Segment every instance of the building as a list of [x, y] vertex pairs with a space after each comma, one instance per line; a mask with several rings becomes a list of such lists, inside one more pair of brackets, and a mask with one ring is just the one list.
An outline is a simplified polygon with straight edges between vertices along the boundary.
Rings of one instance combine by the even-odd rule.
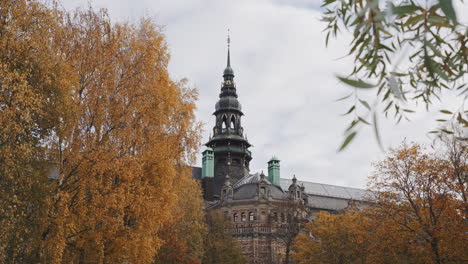
[[360, 189], [343, 187], [303, 181], [298, 181], [295, 176], [291, 180], [280, 178], [280, 160], [273, 156], [268, 162], [268, 171], [266, 176], [263, 172], [251, 173], [250, 168], [250, 162], [252, 158], [251, 145], [245, 136], [241, 121], [244, 114], [238, 98], [236, 85], [234, 81], [234, 73], [230, 63], [229, 38], [228, 45], [227, 65], [223, 73], [223, 81], [219, 98], [215, 105], [215, 110], [213, 114], [216, 118], [212, 133], [202, 154], [202, 168], [194, 168], [193, 172], [194, 177], [200, 179], [208, 210], [216, 210], [222, 213], [232, 223], [231, 232], [238, 241], [242, 252], [247, 259], [249, 263], [282, 264], [293, 239], [304, 222], [313, 220], [313, 213], [321, 211], [338, 212], [345, 210], [352, 204], [362, 204], [367, 191]]

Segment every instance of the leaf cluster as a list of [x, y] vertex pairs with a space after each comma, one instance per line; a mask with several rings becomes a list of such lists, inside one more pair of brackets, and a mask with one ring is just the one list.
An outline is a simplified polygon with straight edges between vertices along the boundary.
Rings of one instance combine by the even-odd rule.
[[[354, 88], [352, 93], [341, 100], [353, 100], [352, 105], [345, 115], [353, 113], [354, 117], [345, 132], [347, 136], [340, 149], [344, 149], [354, 137], [360, 126], [372, 124], [378, 141], [381, 146], [377, 120], [379, 115], [394, 119], [398, 123], [403, 119], [409, 120], [409, 114], [413, 113], [418, 104], [422, 104], [428, 109], [435, 101], [443, 100], [443, 95], [451, 91], [456, 93], [464, 103], [468, 90], [466, 79], [468, 68], [468, 26], [459, 23], [456, 15], [453, 0], [427, 1], [417, 1], [407, 0], [382, 2], [377, 0], [325, 0], [322, 6], [325, 10], [322, 20], [327, 24], [325, 31], [327, 45], [331, 36], [336, 37], [344, 30], [350, 31], [352, 35], [348, 55], [354, 58], [354, 67], [348, 76], [338, 76], [339, 80]], [[459, 109], [451, 112], [453, 121], [458, 122], [462, 126], [467, 127], [466, 114], [462, 103]], [[358, 91], [363, 89], [375, 89], [374, 102], [370, 104], [358, 96]], [[437, 133], [452, 133], [442, 124]], [[366, 120], [371, 115], [372, 122]]]
[[308, 224], [305, 232], [296, 238], [293, 257], [298, 263], [444, 263], [464, 263], [468, 257], [465, 246], [468, 241], [466, 220], [467, 214], [466, 188], [467, 150], [463, 143], [455, 140], [445, 147], [444, 155], [426, 152], [420, 145], [403, 143], [399, 148], [391, 150], [387, 158], [376, 165], [376, 172], [369, 180], [369, 186], [372, 193], [372, 203], [366, 208], [356, 211], [349, 210], [343, 214], [335, 215], [323, 212], [317, 214], [317, 220]]

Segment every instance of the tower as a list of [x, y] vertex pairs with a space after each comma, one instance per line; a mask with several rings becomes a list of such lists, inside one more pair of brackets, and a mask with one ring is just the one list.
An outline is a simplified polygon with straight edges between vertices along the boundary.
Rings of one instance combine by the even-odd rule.
[[249, 164], [252, 158], [251, 153], [248, 149], [251, 145], [246, 138], [244, 134], [244, 130], [241, 124], [241, 119], [243, 115], [241, 105], [238, 100], [238, 97], [234, 80], [234, 72], [231, 67], [230, 58], [230, 39], [228, 35], [228, 44], [227, 65], [223, 73], [223, 81], [221, 87], [221, 92], [218, 100], [215, 106], [215, 110], [213, 114], [215, 117], [215, 124], [213, 128], [213, 135], [205, 145], [213, 150], [214, 156], [214, 195], [219, 195], [225, 179], [228, 174], [233, 184], [243, 177], [249, 174]]

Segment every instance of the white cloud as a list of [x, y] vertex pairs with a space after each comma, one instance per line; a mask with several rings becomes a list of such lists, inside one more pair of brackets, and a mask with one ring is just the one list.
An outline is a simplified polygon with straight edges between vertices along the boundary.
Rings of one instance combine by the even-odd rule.
[[[342, 134], [348, 120], [339, 115], [346, 111], [346, 104], [333, 102], [348, 92], [348, 88], [338, 83], [334, 75], [338, 73], [346, 73], [353, 67], [350, 59], [336, 60], [344, 55], [349, 41], [344, 36], [325, 49], [323, 28], [324, 24], [319, 21], [320, 15], [319, 5], [309, 5], [310, 1], [261, 0], [257, 1], [244, 0], [232, 1], [206, 0], [179, 1], [169, 0], [164, 1], [136, 0], [132, 1], [116, 0], [93, 1], [93, 6], [108, 8], [112, 17], [118, 20], [135, 20], [144, 15], [155, 18], [156, 23], [164, 25], [172, 56], [169, 70], [175, 79], [187, 77], [200, 91], [197, 114], [198, 119], [206, 124], [203, 142], [206, 142], [214, 121], [212, 113], [219, 94], [223, 71], [226, 61], [226, 29], [231, 28], [232, 49], [231, 56], [240, 101], [244, 111], [243, 125], [250, 142], [255, 146], [252, 150], [254, 158], [251, 167], [252, 171], [266, 169], [266, 163], [271, 156], [276, 155], [281, 159], [282, 176], [288, 178], [295, 174], [301, 180], [312, 181], [364, 188], [367, 176], [371, 173], [371, 162], [379, 161], [383, 156], [370, 129], [362, 131], [350, 148], [341, 153], [335, 152], [343, 139]], [[422, 113], [415, 121], [396, 127], [387, 122], [382, 125], [382, 133], [386, 145], [396, 145], [406, 136], [409, 140], [428, 141], [420, 138], [435, 125], [432, 118]], [[87, 5], [85, 0], [66, 0], [63, 5], [68, 9]]]

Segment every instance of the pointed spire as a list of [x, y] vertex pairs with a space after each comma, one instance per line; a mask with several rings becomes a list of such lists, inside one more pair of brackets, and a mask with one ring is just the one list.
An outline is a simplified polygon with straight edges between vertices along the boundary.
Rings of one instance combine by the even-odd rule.
[[226, 82], [226, 80], [228, 80], [232, 81], [233, 76], [234, 78], [234, 73], [232, 67], [231, 69], [230, 58], [230, 41], [231, 43], [230, 36], [230, 30], [228, 29], [227, 45], [228, 45], [227, 63], [227, 65], [224, 71], [223, 76]]
[[228, 28], [228, 33], [227, 42], [228, 48], [227, 67], [230, 67], [230, 31]]

